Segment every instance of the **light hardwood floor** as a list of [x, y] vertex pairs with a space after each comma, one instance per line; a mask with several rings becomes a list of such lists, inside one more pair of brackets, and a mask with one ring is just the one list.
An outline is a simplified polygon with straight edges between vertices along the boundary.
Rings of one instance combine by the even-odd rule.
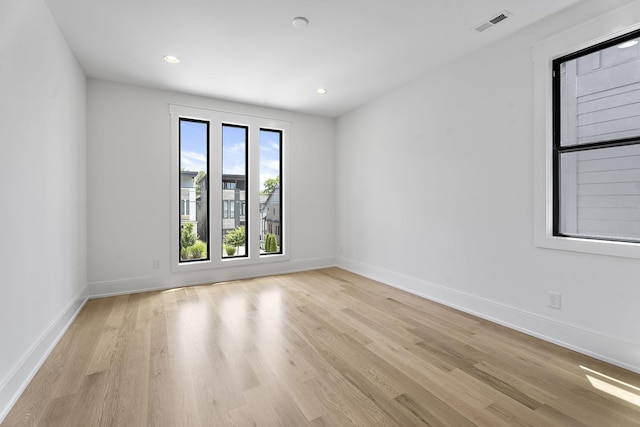
[[88, 302], [7, 417], [2, 426], [32, 425], [51, 426], [335, 426], [417, 426], [640, 426], [640, 379], [639, 375], [420, 298], [339, 269], [332, 269], [92, 300]]

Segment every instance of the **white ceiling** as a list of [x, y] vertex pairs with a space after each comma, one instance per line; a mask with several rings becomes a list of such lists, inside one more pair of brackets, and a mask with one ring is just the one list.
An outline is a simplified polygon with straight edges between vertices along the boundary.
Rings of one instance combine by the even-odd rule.
[[[427, 70], [495, 41], [580, 0], [45, 0], [87, 76], [91, 77], [333, 117], [339, 116], [419, 76]], [[513, 16], [480, 34], [473, 28], [507, 9]], [[311, 22], [305, 29], [295, 29], [291, 19], [302, 15]], [[177, 55], [182, 61], [174, 65], [164, 62], [163, 55]], [[314, 94], [318, 87], [325, 87], [329, 92], [323, 95]]]

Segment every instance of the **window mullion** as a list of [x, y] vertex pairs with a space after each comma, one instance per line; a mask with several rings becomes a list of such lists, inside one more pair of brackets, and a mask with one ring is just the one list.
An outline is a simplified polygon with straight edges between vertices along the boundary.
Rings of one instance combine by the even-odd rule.
[[218, 263], [222, 256], [222, 238], [221, 225], [224, 217], [221, 206], [222, 194], [222, 136], [221, 123], [214, 118], [210, 127], [210, 137], [209, 162], [211, 171], [211, 175], [209, 183], [210, 189], [210, 198], [209, 202], [210, 222], [211, 259]]
[[587, 151], [596, 149], [609, 148], [620, 147], [640, 144], [640, 138], [629, 138], [627, 139], [615, 140], [598, 142], [579, 144], [568, 146], [561, 147], [559, 146], [555, 148], [559, 153], [565, 153], [581, 151]]
[[251, 249], [250, 254], [250, 258], [255, 260], [259, 258], [260, 248], [260, 231], [261, 227], [260, 223], [261, 219], [260, 204], [260, 180], [259, 157], [259, 126], [254, 125], [250, 127], [248, 152], [249, 158], [249, 176], [247, 196], [248, 202], [248, 213], [250, 224], [250, 233], [247, 235], [248, 245]]

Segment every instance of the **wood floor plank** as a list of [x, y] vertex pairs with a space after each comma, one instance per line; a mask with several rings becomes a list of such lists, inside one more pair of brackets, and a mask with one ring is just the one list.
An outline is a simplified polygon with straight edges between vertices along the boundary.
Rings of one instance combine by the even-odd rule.
[[[74, 395], [75, 399], [73, 409], [67, 414], [68, 418], [66, 425], [73, 426], [85, 424], [88, 425], [103, 425], [100, 420], [103, 420], [104, 407], [103, 402], [106, 395], [108, 374], [105, 370], [101, 372], [92, 374], [83, 377], [84, 380], [78, 393]], [[51, 424], [56, 425], [56, 423], [50, 421], [47, 417], [43, 417], [43, 424]]]
[[291, 363], [282, 360], [281, 356], [273, 356], [274, 349], [268, 348], [256, 348], [245, 352], [245, 356], [256, 373], [259, 378], [260, 384], [275, 384], [280, 383], [282, 387], [291, 397], [305, 417], [307, 421], [314, 419], [326, 413], [326, 409], [318, 400], [313, 397], [313, 393], [306, 385], [307, 380], [318, 377], [315, 368], [313, 374], [309, 372], [303, 372], [303, 375], [296, 375], [292, 373], [301, 372], [294, 367], [295, 362]]
[[588, 425], [578, 421], [574, 418], [552, 407], [545, 404], [540, 407], [536, 411], [541, 417], [547, 421], [545, 424], [555, 426], [578, 427], [584, 427]]
[[640, 375], [557, 346], [337, 268], [328, 269], [91, 300], [85, 306], [0, 426], [82, 426], [402, 426], [537, 426], [615, 427], [640, 426]]

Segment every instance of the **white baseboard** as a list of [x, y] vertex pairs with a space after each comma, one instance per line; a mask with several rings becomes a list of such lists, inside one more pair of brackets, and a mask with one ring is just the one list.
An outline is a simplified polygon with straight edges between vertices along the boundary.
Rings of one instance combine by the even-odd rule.
[[87, 288], [85, 287], [70, 304], [69, 304], [36, 343], [35, 342], [22, 359], [11, 372], [0, 386], [0, 424], [2, 422], [27, 386], [78, 314], [87, 300]]
[[344, 258], [338, 258], [337, 265], [346, 270], [408, 292], [527, 334], [640, 374], [640, 347], [637, 343], [629, 342], [571, 325], [482, 298], [468, 293], [458, 291], [403, 274]]
[[254, 265], [187, 272], [171, 273], [164, 275], [133, 278], [118, 280], [89, 283], [88, 288], [89, 298], [94, 298], [168, 289], [172, 288], [202, 284], [212, 283], [271, 275], [291, 273], [335, 266], [335, 257], [323, 257], [298, 260], [292, 260]]

